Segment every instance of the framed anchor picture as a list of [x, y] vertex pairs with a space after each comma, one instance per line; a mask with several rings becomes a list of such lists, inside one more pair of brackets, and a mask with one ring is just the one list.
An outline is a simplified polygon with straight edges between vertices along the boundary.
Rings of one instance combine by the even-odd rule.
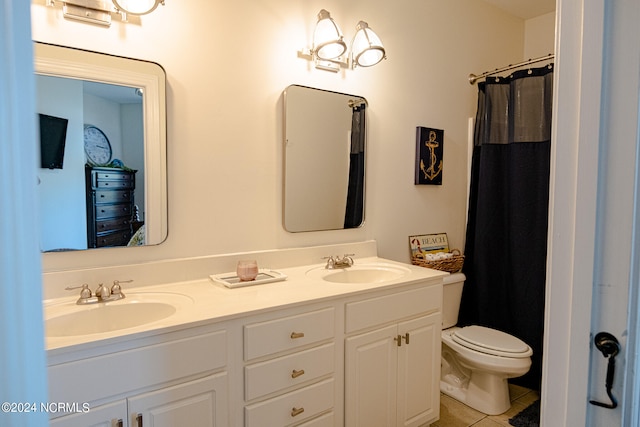
[[415, 185], [442, 185], [443, 167], [443, 150], [444, 130], [424, 127], [416, 127], [416, 146]]

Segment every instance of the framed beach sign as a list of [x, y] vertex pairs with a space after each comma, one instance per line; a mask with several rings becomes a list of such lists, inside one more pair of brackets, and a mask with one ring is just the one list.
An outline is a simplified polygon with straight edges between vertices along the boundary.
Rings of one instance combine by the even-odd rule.
[[447, 235], [446, 233], [438, 233], [436, 234], [430, 234], [409, 236], [409, 241], [412, 259], [415, 259], [418, 254], [420, 258], [429, 253], [449, 252], [449, 245]]

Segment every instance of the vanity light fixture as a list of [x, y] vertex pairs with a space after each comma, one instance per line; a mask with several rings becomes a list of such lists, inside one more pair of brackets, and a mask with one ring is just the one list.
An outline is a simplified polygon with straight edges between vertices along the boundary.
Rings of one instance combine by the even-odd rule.
[[356, 65], [363, 67], [367, 67], [375, 65], [386, 58], [385, 50], [380, 39], [375, 32], [373, 32], [366, 22], [360, 21], [356, 27], [357, 31], [352, 42], [351, 51], [351, 61], [354, 67]]
[[[112, 13], [120, 14], [122, 21], [127, 21], [127, 15], [144, 15], [152, 12], [160, 5], [164, 5], [166, 0], [62, 0], [63, 16], [69, 19], [73, 19], [100, 25], [110, 26]], [[46, 0], [46, 6], [55, 7], [56, 0]]]
[[160, 5], [164, 6], [165, 2], [164, 0], [112, 0], [114, 5], [118, 11], [128, 14], [135, 15], [144, 15], [150, 13], [156, 9]]
[[347, 47], [343, 39], [342, 33], [334, 20], [330, 17], [330, 13], [323, 8], [318, 14], [318, 21], [314, 32], [313, 43], [313, 52], [320, 60], [330, 60], [338, 58], [346, 52]]
[[350, 53], [346, 55], [347, 49], [342, 33], [328, 11], [322, 9], [318, 14], [318, 21], [315, 28], [312, 48], [305, 48], [298, 52], [299, 56], [314, 62], [316, 68], [334, 72], [338, 72], [341, 67], [353, 69], [358, 66], [365, 67], [373, 66], [386, 58], [385, 50], [379, 37], [363, 20], [356, 25], [356, 33], [351, 43]]

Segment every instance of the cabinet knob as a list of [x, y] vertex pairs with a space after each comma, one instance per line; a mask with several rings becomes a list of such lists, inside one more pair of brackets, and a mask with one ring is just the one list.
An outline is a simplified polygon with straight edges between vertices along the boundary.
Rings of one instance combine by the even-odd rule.
[[303, 413], [304, 412], [304, 408], [302, 407], [298, 408], [294, 407], [291, 411], [291, 417], [294, 417]]
[[294, 369], [291, 374], [292, 379], [293, 378], [296, 378], [304, 374], [306, 372], [302, 369], [303, 370], [296, 370]]
[[143, 427], [143, 418], [142, 414], [138, 414], [136, 417], [137, 427]]
[[296, 339], [305, 337], [304, 332], [292, 332], [290, 336], [291, 339]]

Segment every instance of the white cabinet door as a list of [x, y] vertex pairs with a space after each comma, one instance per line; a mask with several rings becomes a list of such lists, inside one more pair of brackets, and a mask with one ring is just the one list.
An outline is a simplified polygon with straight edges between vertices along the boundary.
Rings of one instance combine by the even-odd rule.
[[227, 393], [227, 373], [223, 372], [212, 376], [140, 395], [128, 399], [129, 409], [129, 426], [134, 427], [171, 427], [180, 426], [201, 427], [228, 426]]
[[345, 339], [345, 426], [416, 427], [435, 421], [439, 416], [439, 381], [441, 338], [440, 332], [441, 316], [439, 312]]
[[403, 339], [402, 346], [397, 348], [398, 354], [398, 380], [397, 391], [398, 395], [397, 408], [397, 426], [416, 427], [436, 420], [439, 416], [439, 379], [441, 338], [440, 329], [441, 317], [439, 312], [431, 315], [400, 323], [398, 327], [398, 333]]
[[49, 424], [52, 427], [126, 427], [127, 415], [127, 407], [126, 400], [123, 399], [118, 401], [96, 407], [92, 407], [86, 412], [81, 412], [64, 416], [51, 420]]
[[397, 326], [393, 325], [375, 331], [347, 338], [345, 346], [345, 425], [351, 427], [388, 427], [396, 424], [396, 395], [398, 347], [394, 338], [397, 338]]

